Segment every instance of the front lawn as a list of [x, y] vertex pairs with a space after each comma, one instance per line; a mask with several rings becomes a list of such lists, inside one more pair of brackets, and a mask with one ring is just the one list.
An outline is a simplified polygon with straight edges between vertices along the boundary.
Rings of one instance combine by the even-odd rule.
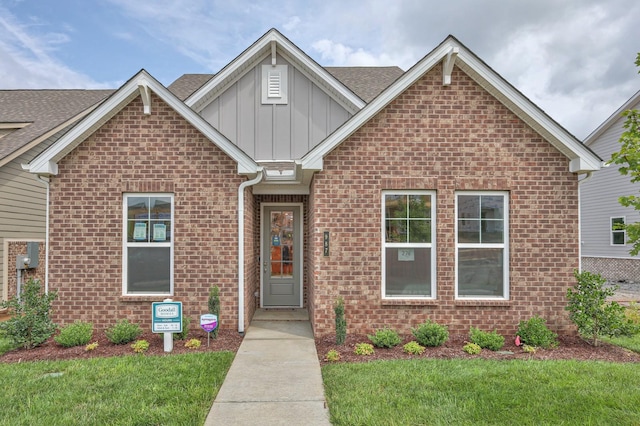
[[548, 424], [608, 424], [623, 425], [640, 424], [640, 369], [637, 364], [567, 361], [501, 361], [458, 359], [445, 360], [423, 359], [327, 365], [322, 369], [326, 395], [333, 425], [402, 425], [507, 424], [535, 425]]
[[0, 399], [0, 424], [23, 425], [108, 425], [158, 424], [202, 425], [208, 413], [234, 357], [233, 352], [205, 352], [200, 353], [159, 356], [135, 355], [116, 357], [66, 361], [50, 361], [0, 364], [0, 380], [3, 395]]

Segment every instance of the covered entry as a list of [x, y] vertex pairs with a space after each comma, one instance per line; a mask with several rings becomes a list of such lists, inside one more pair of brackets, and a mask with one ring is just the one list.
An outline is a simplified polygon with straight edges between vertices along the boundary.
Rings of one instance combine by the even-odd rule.
[[302, 203], [286, 204], [267, 203], [261, 205], [261, 303], [261, 307], [303, 307], [302, 280], [302, 256], [303, 250]]

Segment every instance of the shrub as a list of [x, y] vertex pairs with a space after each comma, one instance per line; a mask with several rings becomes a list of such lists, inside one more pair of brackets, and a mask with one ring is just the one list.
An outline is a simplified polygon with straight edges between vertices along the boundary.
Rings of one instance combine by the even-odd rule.
[[329, 362], [335, 362], [339, 361], [341, 357], [338, 351], [334, 349], [332, 349], [328, 351], [324, 359]]
[[426, 322], [412, 329], [412, 333], [415, 337], [418, 343], [424, 346], [431, 347], [435, 347], [440, 346], [446, 342], [449, 336], [448, 330], [446, 326], [438, 324], [428, 319]]
[[336, 345], [343, 345], [346, 339], [347, 326], [345, 316], [345, 312], [344, 301], [342, 297], [339, 297], [336, 302], [334, 310], [336, 316], [335, 320], [336, 332]]
[[632, 323], [637, 326], [640, 326], [640, 305], [636, 302], [632, 302], [626, 307], [625, 312], [625, 317]]
[[595, 346], [598, 346], [600, 337], [607, 336], [611, 337], [634, 334], [639, 329], [630, 320], [625, 317], [625, 309], [616, 302], [606, 301], [607, 297], [613, 296], [616, 288], [604, 288], [606, 281], [602, 276], [585, 271], [580, 274], [577, 270], [573, 272], [578, 284], [567, 290], [568, 305], [565, 309], [570, 312], [569, 319], [577, 326], [579, 334], [588, 340]]
[[358, 355], [370, 355], [374, 354], [374, 346], [368, 343], [358, 343], [355, 348], [354, 353]]
[[485, 348], [493, 351], [497, 351], [501, 349], [504, 345], [505, 340], [503, 336], [499, 335], [495, 330], [492, 332], [486, 332], [474, 327], [471, 327], [470, 332], [470, 337], [471, 343], [475, 343], [482, 348]]
[[525, 353], [534, 354], [536, 351], [537, 350], [535, 346], [532, 346], [525, 344], [522, 347], [522, 349]]
[[426, 348], [415, 341], [412, 341], [407, 343], [403, 346], [403, 351], [412, 355], [420, 355], [424, 353]]
[[185, 347], [191, 349], [198, 349], [201, 345], [201, 341], [198, 339], [192, 338], [185, 343]]
[[92, 351], [98, 348], [99, 345], [98, 342], [92, 342], [94, 343], [90, 343], [85, 346], [85, 351]]
[[54, 337], [54, 340], [60, 345], [67, 348], [84, 345], [88, 344], [93, 334], [93, 324], [89, 322], [77, 321], [60, 329], [60, 332], [58, 336]]
[[115, 344], [125, 344], [131, 342], [141, 335], [142, 331], [138, 324], [131, 323], [126, 319], [124, 319], [119, 321], [114, 325], [106, 330], [105, 333], [109, 341]]
[[29, 279], [24, 285], [20, 299], [14, 297], [7, 301], [0, 303], [0, 308], [8, 308], [11, 315], [10, 319], [0, 323], [0, 329], [13, 345], [22, 347], [26, 349], [30, 349], [38, 346], [47, 340], [55, 331], [57, 327], [50, 318], [50, 311], [52, 302], [57, 298], [57, 292], [52, 292], [46, 293], [42, 292], [39, 280]]
[[213, 286], [210, 290], [208, 301], [208, 309], [210, 314], [216, 315], [218, 323], [217, 327], [210, 333], [214, 339], [217, 338], [220, 325], [220, 305], [219, 290], [218, 286]]
[[468, 342], [463, 346], [463, 350], [467, 353], [472, 355], [476, 355], [481, 353], [482, 349], [478, 344]]
[[178, 333], [173, 333], [173, 339], [176, 340], [184, 340], [188, 337], [189, 327], [191, 320], [191, 318], [183, 315], [182, 318], [182, 332]]
[[398, 334], [395, 330], [387, 328], [376, 330], [375, 335], [368, 335], [369, 340], [378, 348], [389, 348], [394, 347], [400, 344], [401, 340]]
[[557, 334], [551, 331], [546, 325], [546, 320], [538, 316], [536, 316], [526, 321], [520, 321], [518, 328], [517, 335], [519, 335], [522, 343], [531, 346], [546, 348], [554, 347], [558, 345]]
[[148, 341], [144, 340], [137, 340], [136, 342], [131, 345], [131, 346], [136, 353], [142, 353], [146, 352], [149, 348], [149, 344]]

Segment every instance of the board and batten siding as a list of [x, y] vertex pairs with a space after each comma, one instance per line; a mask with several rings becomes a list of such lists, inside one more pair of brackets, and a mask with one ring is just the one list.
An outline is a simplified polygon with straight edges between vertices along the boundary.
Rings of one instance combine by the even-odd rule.
[[[640, 184], [632, 184], [627, 176], [620, 175], [618, 165], [612, 164], [594, 173], [591, 179], [581, 185], [581, 225], [582, 257], [604, 257], [638, 259], [629, 255], [630, 245], [611, 245], [611, 228], [610, 221], [612, 217], [625, 217], [627, 223], [640, 221], [640, 216], [636, 210], [621, 206], [617, 200], [620, 196], [637, 194], [640, 188]], [[588, 146], [605, 161], [609, 161], [612, 153], [619, 150], [619, 138], [623, 131], [624, 117], [620, 117], [596, 140]], [[638, 104], [633, 108], [638, 108]]]
[[246, 73], [201, 111], [201, 115], [214, 127], [246, 153], [256, 160], [286, 160], [299, 159], [350, 118], [351, 114], [317, 85], [278, 54], [277, 61], [279, 65], [288, 64], [288, 103], [284, 105], [261, 104], [261, 66], [271, 64], [269, 57]]

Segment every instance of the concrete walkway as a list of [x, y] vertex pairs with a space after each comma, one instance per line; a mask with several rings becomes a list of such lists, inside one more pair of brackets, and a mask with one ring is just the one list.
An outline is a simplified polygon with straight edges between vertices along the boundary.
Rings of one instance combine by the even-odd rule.
[[205, 422], [205, 426], [222, 425], [294, 425], [323, 426], [330, 425], [328, 410], [325, 403], [323, 386], [318, 358], [311, 328], [306, 310], [296, 309], [294, 310], [259, 310], [255, 315]]

